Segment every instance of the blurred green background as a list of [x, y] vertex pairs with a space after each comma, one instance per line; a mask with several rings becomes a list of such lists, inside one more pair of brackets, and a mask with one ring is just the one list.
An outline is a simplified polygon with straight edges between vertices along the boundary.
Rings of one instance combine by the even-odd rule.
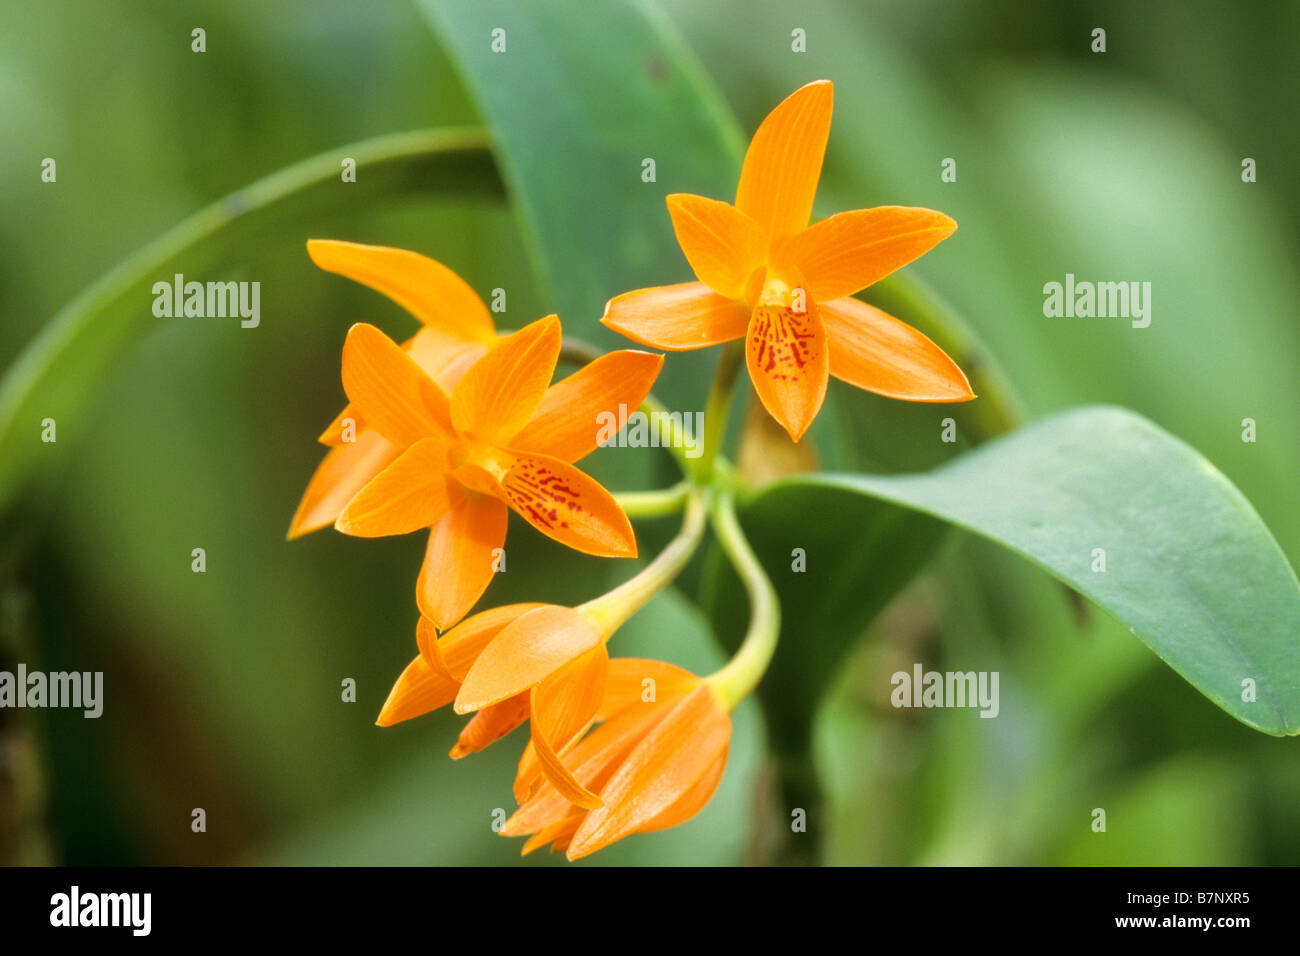
[[[450, 264], [482, 294], [507, 289], [506, 328], [577, 301], [565, 327], [610, 348], [619, 341], [598, 327], [599, 303], [536, 282], [520, 222], [500, 190], [410, 189], [359, 199], [310, 208], [257, 230], [193, 277], [261, 281], [262, 327], [243, 331], [235, 320], [159, 320], [92, 394], [70, 439], [45, 447], [53, 473], [0, 528], [0, 666], [105, 671], [105, 716], [87, 721], [74, 711], [0, 711], [0, 859], [6, 862], [412, 864], [512, 863], [519, 847], [491, 831], [493, 809], [510, 808], [515, 739], [456, 764], [445, 758], [460, 722], [447, 712], [380, 731], [372, 719], [414, 648], [413, 584], [423, 540], [354, 541], [328, 531], [288, 544], [283, 532], [321, 451], [313, 439], [341, 406], [337, 358], [347, 326], [363, 319], [403, 337], [415, 322], [382, 297], [312, 267], [302, 243], [318, 235], [413, 248]], [[1201, 450], [1249, 496], [1293, 563], [1300, 561], [1297, 214], [1297, 4], [941, 2], [666, 1], [645, 6], [749, 132], [786, 93], [812, 78], [834, 79], [837, 105], [818, 210], [898, 203], [944, 209], [962, 228], [913, 268], [968, 321], [1017, 387], [1028, 418], [1089, 401], [1128, 405]], [[827, 796], [818, 858], [829, 863], [1234, 864], [1300, 862], [1300, 750], [1235, 723], [1101, 612], [1079, 617], [1051, 578], [990, 544], [956, 536], [860, 640], [816, 714], [813, 760]], [[298, 160], [387, 132], [479, 123], [479, 111], [422, 6], [404, 1], [251, 4], [10, 0], [0, 14], [0, 365], [9, 365], [55, 313], [101, 274], [208, 203]], [[741, 708], [724, 788], [699, 818], [670, 832], [627, 840], [591, 863], [762, 863], [787, 825], [765, 758], [763, 717], [752, 702]], [[934, 441], [943, 408], [898, 406], [832, 388], [841, 427], [820, 420], [811, 440], [830, 467], [921, 469], [963, 449]], [[513, 523], [509, 569], [488, 600], [582, 601], [628, 571], [565, 554]], [[687, 582], [633, 620], [614, 648], [708, 670], [722, 659]], [[1001, 671], [1002, 707], [997, 721], [965, 711], [893, 711], [887, 675], [916, 661], [935, 669]], [[1042, 285], [1065, 276], [1153, 283], [1153, 324], [1043, 317]], [[650, 451], [598, 453], [585, 464], [617, 488], [648, 487], [672, 474]], [[671, 407], [698, 408], [708, 363], [673, 357], [663, 386]], [[671, 160], [691, 144], [658, 141], [658, 195], [703, 186], [675, 180]], [[677, 275], [644, 274], [645, 285], [688, 279], [681, 257]], [[57, 158], [57, 184], [39, 181], [45, 156]], [[1108, 832], [1090, 831], [1092, 808], [1107, 808]], [[1092, 28], [1107, 29], [1107, 53], [1090, 52]], [[193, 27], [207, 30], [207, 53], [190, 52]], [[957, 160], [957, 182], [940, 182], [940, 161]], [[1242, 183], [1242, 158], [1257, 160], [1258, 182]], [[193, 807], [206, 809], [207, 833], [190, 831]], [[1257, 421], [1258, 442], [1241, 442], [1242, 418]], [[194, 547], [207, 549], [207, 573], [190, 570]], [[807, 53], [791, 53], [792, 29], [806, 30]], [[356, 679], [357, 703], [340, 700], [342, 679]], [[662, 521], [642, 533], [652, 543], [673, 531]], [[655, 242], [672, 243], [665, 213]]]

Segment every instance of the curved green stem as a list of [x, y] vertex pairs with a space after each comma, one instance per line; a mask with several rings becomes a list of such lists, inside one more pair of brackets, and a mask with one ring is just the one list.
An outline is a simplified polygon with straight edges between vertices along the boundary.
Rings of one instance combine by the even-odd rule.
[[678, 534], [650, 564], [632, 578], [605, 594], [578, 607], [578, 611], [597, 624], [606, 636], [611, 634], [673, 580], [691, 558], [699, 544], [703, 534], [706, 512], [702, 496], [698, 491], [692, 490], [687, 494], [686, 509], [682, 527]]
[[728, 664], [707, 678], [714, 686], [729, 708], [733, 708], [756, 687], [769, 666], [777, 646], [780, 628], [780, 608], [775, 590], [743, 532], [736, 515], [734, 497], [727, 492], [715, 496], [710, 508], [712, 523], [724, 551], [740, 576], [750, 603], [750, 622], [741, 646]]
[[691, 486], [685, 482], [681, 482], [666, 489], [615, 493], [614, 498], [629, 518], [644, 517], [659, 517], [676, 513], [680, 511], [688, 498]]

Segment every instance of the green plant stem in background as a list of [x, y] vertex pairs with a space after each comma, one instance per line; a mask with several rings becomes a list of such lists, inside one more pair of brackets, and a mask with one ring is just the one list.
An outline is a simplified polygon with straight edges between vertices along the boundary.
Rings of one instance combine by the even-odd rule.
[[971, 416], [977, 440], [987, 440], [1020, 426], [1025, 420], [1024, 407], [1009, 379], [972, 329], [943, 298], [908, 270], [898, 270], [873, 285], [863, 293], [865, 299], [918, 329], [943, 349], [966, 374], [978, 398], [964, 407]]
[[700, 493], [692, 491], [688, 496], [683, 524], [677, 536], [641, 572], [609, 592], [580, 606], [578, 610], [598, 624], [605, 635], [611, 634], [673, 580], [691, 558], [700, 542], [705, 525], [706, 509]]
[[0, 512], [10, 512], [19, 493], [40, 486], [36, 472], [44, 445], [38, 440], [43, 419], [55, 418], [61, 439], [78, 431], [78, 413], [95, 387], [132, 343], [160, 321], [151, 314], [151, 284], [178, 271], [190, 272], [242, 247], [241, 241], [265, 229], [269, 214], [282, 214], [288, 201], [302, 198], [324, 203], [314, 192], [334, 189], [339, 179], [339, 157], [348, 156], [369, 173], [360, 180], [368, 185], [332, 193], [352, 202], [392, 185], [441, 190], [499, 195], [501, 186], [490, 155], [488, 134], [477, 128], [448, 128], [390, 134], [341, 147], [281, 170], [203, 209], [111, 270], [61, 310], [19, 357], [0, 383]]
[[737, 376], [743, 364], [745, 342], [741, 339], [723, 346], [709, 394], [704, 415], [704, 435], [701, 455], [696, 464], [695, 473], [699, 482], [707, 485], [711, 480], [714, 466], [725, 431], [726, 422]]
[[630, 518], [643, 517], [660, 517], [680, 512], [690, 493], [691, 487], [687, 482], [681, 482], [669, 488], [651, 491], [639, 491], [615, 493], [614, 497], [619, 505]]
[[750, 603], [749, 625], [742, 643], [730, 662], [709, 678], [730, 708], [752, 692], [766, 671], [776, 649], [780, 630], [780, 609], [775, 589], [745, 536], [737, 518], [733, 496], [726, 493], [714, 495], [710, 509], [712, 524], [723, 549], [741, 579]]

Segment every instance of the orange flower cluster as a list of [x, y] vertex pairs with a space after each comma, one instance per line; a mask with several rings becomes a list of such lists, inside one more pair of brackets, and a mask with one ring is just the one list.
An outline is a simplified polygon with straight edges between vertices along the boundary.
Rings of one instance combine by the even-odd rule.
[[[553, 315], [501, 336], [479, 296], [446, 266], [411, 251], [313, 239], [307, 249], [318, 266], [362, 283], [398, 302], [422, 323], [417, 335], [400, 345], [370, 324], [352, 326], [342, 352], [342, 381], [349, 403], [319, 439], [330, 448], [307, 487], [288, 534], [293, 538], [331, 524], [346, 535], [370, 537], [430, 531], [416, 586], [418, 653], [397, 680], [377, 721], [385, 727], [449, 705], [471, 715], [450, 755], [458, 759], [530, 724], [514, 787], [519, 807], [501, 832], [529, 836], [524, 853], [546, 844], [576, 860], [633, 833], [661, 830], [694, 816], [712, 797], [725, 767], [736, 695], [716, 677], [699, 677], [665, 662], [609, 658], [607, 642], [619, 624], [677, 572], [699, 540], [688, 517], [682, 537], [625, 587], [579, 607], [515, 603], [466, 616], [485, 593], [503, 548], [509, 510], [561, 545], [606, 558], [638, 555], [632, 525], [613, 495], [574, 464], [596, 448], [600, 415], [643, 404], [662, 365], [663, 356], [631, 349], [611, 352], [552, 384], [561, 349], [561, 321]], [[679, 242], [700, 282], [630, 292], [609, 301], [603, 321], [638, 342], [671, 351], [745, 339], [749, 374], [761, 403], [797, 442], [822, 406], [829, 375], [887, 396], [918, 401], [960, 401], [974, 397], [957, 365], [918, 331], [849, 296], [924, 253], [956, 228], [950, 218], [929, 210], [888, 207], [844, 213], [808, 226], [830, 123], [831, 84], [819, 81], [798, 90], [765, 119], [746, 154], [735, 206], [685, 194], [667, 198]]]

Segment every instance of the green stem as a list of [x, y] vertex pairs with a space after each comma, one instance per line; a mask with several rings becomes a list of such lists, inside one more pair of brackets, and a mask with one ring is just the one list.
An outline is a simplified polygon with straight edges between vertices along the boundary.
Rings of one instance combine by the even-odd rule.
[[578, 611], [596, 623], [607, 637], [611, 634], [673, 580], [691, 558], [699, 544], [704, 530], [706, 511], [701, 493], [692, 489], [687, 496], [685, 518], [678, 534], [651, 563], [635, 576], [607, 593], [578, 607]]
[[649, 491], [620, 492], [614, 495], [617, 502], [629, 518], [642, 517], [660, 517], [680, 512], [688, 497], [691, 486], [685, 482], [681, 482], [669, 488]]
[[734, 498], [727, 492], [715, 496], [711, 508], [712, 523], [723, 549], [739, 575], [746, 590], [750, 605], [750, 620], [748, 630], [737, 652], [728, 664], [708, 678], [730, 708], [754, 690], [769, 666], [777, 646], [780, 628], [780, 608], [775, 590], [743, 532], [736, 514]]
[[702, 452], [695, 466], [696, 479], [702, 484], [709, 484], [712, 478], [713, 468], [724, 436], [728, 413], [738, 373], [743, 364], [744, 356], [744, 340], [738, 340], [723, 347], [708, 398], [704, 418], [704, 434]]

